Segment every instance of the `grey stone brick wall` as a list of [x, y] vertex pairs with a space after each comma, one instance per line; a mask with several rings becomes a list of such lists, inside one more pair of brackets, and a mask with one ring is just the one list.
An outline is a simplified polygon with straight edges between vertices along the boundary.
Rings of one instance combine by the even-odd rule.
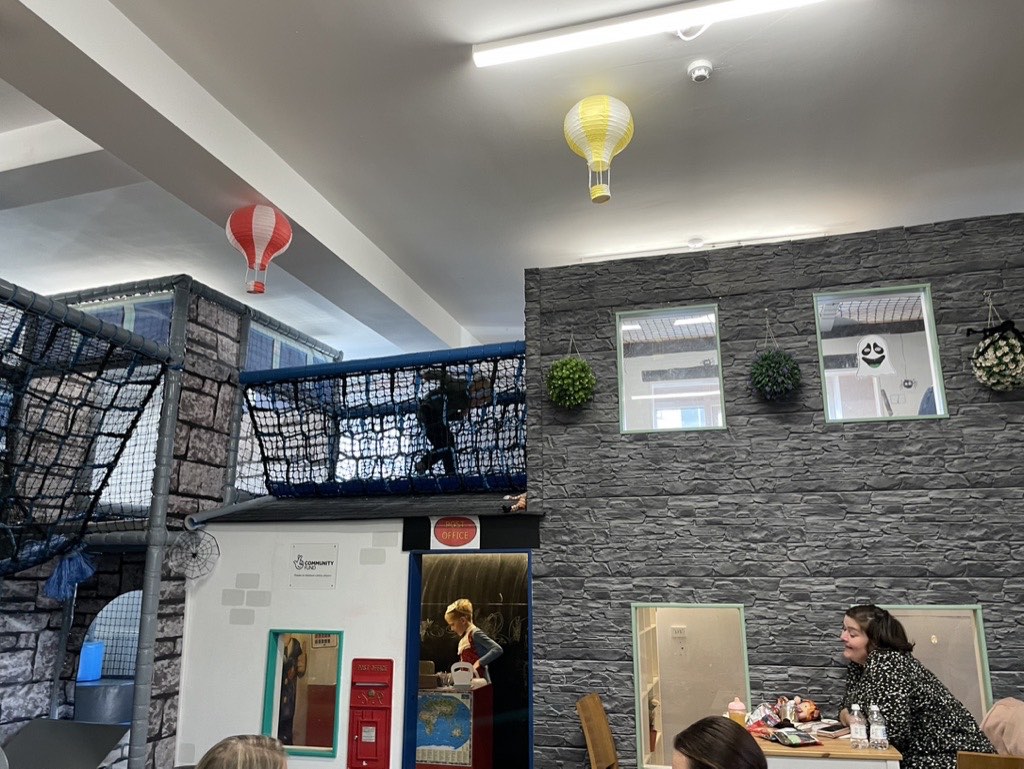
[[[247, 309], [196, 284], [188, 304], [185, 357], [168, 502], [168, 528], [180, 529], [185, 516], [221, 505], [223, 497], [242, 341], [242, 318]], [[61, 606], [41, 596], [41, 589], [57, 560], [0, 581], [0, 744], [30, 719], [48, 713], [50, 679], [61, 617]], [[163, 569], [149, 725], [147, 766], [157, 769], [171, 769], [176, 735], [185, 594], [184, 577]], [[77, 659], [88, 624], [107, 602], [125, 591], [141, 588], [145, 553], [101, 556], [98, 576], [80, 586], [68, 657], [63, 668], [60, 717], [71, 717]], [[127, 745], [108, 756], [108, 762], [118, 768], [126, 764]], [[278, 331], [287, 336], [288, 330], [282, 327]]]
[[[535, 751], [537, 767], [584, 766], [587, 758], [574, 707], [577, 697], [594, 690], [605, 700], [623, 766], [636, 766], [630, 602], [744, 603], [753, 700], [785, 693], [806, 693], [833, 711], [843, 688], [838, 636], [843, 610], [854, 603], [982, 604], [994, 696], [1024, 695], [1024, 393], [997, 394], [976, 384], [967, 359], [979, 337], [966, 338], [965, 329], [985, 324], [983, 291], [991, 290], [1000, 309], [1024, 321], [1024, 215], [1008, 215], [736, 249], [526, 271], [529, 491], [531, 511], [542, 511], [541, 548], [533, 557]], [[813, 291], [930, 283], [950, 417], [944, 420], [835, 425], [824, 422], [812, 303]], [[618, 430], [615, 312], [714, 302], [719, 309], [727, 430], [625, 435]], [[749, 365], [763, 339], [766, 308], [778, 342], [800, 362], [805, 384], [794, 402], [776, 406], [759, 401], [747, 385]], [[598, 376], [594, 402], [569, 414], [547, 404], [542, 380], [550, 364], [565, 353], [571, 336]]]
[[[190, 298], [186, 340], [185, 368], [177, 422], [168, 511], [168, 528], [180, 529], [185, 516], [222, 504], [235, 396], [237, 392], [241, 318], [237, 311], [196, 294]], [[170, 769], [173, 765], [177, 720], [185, 594], [184, 577], [165, 568], [162, 579], [150, 716], [148, 765], [154, 769]]]
[[[43, 595], [42, 588], [59, 559], [54, 559], [48, 563], [6, 578], [0, 584], [0, 743], [21, 729], [27, 721], [48, 715], [52, 676], [58, 653], [58, 642], [62, 616], [61, 604]], [[141, 588], [143, 555], [130, 553], [98, 556], [93, 558], [97, 571], [93, 577], [79, 585], [74, 619], [69, 636], [67, 654], [61, 669], [61, 686], [58, 696], [58, 715], [62, 718], [73, 717], [74, 687], [80, 650], [90, 623], [107, 603], [122, 593]]]

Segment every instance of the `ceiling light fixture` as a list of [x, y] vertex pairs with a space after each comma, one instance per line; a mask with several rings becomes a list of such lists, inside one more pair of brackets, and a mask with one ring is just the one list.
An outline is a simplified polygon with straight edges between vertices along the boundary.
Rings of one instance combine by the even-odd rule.
[[631, 396], [631, 400], [662, 400], [667, 399], [690, 398], [708, 397], [717, 396], [720, 394], [717, 390], [712, 391], [679, 392], [672, 392], [644, 395], [635, 395]]
[[686, 3], [547, 31], [493, 42], [473, 45], [473, 59], [477, 67], [497, 65], [629, 40], [666, 32], [673, 32], [775, 11], [791, 9], [817, 3], [824, 0], [696, 0]]
[[827, 236], [827, 230], [816, 231], [794, 232], [752, 239], [712, 242], [708, 243], [697, 237], [692, 238], [684, 245], [671, 246], [645, 251], [588, 254], [578, 258], [578, 263], [583, 263], [658, 256], [677, 256], [687, 252], [694, 253], [732, 247], [785, 243]]
[[706, 324], [715, 324], [715, 314], [705, 314], [705, 315], [686, 317], [677, 319], [673, 321], [673, 326], [701, 325]]

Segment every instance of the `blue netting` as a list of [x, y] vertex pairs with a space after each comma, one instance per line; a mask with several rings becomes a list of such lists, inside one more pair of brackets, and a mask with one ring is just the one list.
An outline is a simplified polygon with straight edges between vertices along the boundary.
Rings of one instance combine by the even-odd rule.
[[525, 344], [515, 343], [415, 355], [242, 374], [253, 440], [258, 446], [266, 491], [278, 497], [347, 496], [526, 490], [525, 449]]

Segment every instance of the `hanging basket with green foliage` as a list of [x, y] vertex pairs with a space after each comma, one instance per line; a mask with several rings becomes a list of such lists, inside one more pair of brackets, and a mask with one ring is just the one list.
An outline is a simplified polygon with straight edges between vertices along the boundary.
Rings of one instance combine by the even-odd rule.
[[798, 363], [789, 353], [779, 349], [773, 349], [761, 353], [755, 359], [750, 370], [750, 383], [757, 394], [762, 398], [769, 401], [785, 401], [794, 394], [801, 384], [801, 375]]
[[792, 355], [780, 349], [770, 327], [766, 311], [766, 332], [765, 343], [773, 345], [769, 349], [757, 355], [750, 369], [750, 383], [755, 392], [762, 398], [768, 401], [783, 401], [789, 399], [797, 390], [801, 383], [801, 374], [799, 365]]
[[574, 354], [575, 345], [570, 337], [570, 355], [554, 362], [548, 370], [546, 383], [549, 400], [556, 406], [568, 409], [578, 408], [592, 400], [596, 383], [596, 377], [590, 364], [579, 355], [578, 351]]

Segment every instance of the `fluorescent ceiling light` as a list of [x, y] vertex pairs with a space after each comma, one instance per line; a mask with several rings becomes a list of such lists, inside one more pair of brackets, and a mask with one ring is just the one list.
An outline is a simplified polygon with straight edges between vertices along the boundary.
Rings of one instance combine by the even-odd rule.
[[706, 315], [679, 318], [672, 322], [674, 326], [696, 325], [705, 324], [715, 324], [715, 316], [712, 314], [704, 314]]
[[638, 331], [643, 327], [639, 324], [623, 324], [621, 327], [621, 331], [623, 332]]
[[684, 245], [678, 245], [643, 251], [591, 254], [578, 257], [578, 263], [584, 263], [622, 259], [661, 256], [681, 256], [697, 252], [714, 250], [722, 248], [780, 243], [784, 243], [826, 236], [829, 232], [822, 230], [792, 232], [757, 238], [706, 243], [702, 241], [700, 246], [693, 245], [693, 238]]
[[513, 62], [628, 40], [771, 12], [790, 9], [817, 3], [824, 0], [695, 0], [689, 2], [643, 12], [473, 46], [473, 58], [476, 65], [482, 67]]

